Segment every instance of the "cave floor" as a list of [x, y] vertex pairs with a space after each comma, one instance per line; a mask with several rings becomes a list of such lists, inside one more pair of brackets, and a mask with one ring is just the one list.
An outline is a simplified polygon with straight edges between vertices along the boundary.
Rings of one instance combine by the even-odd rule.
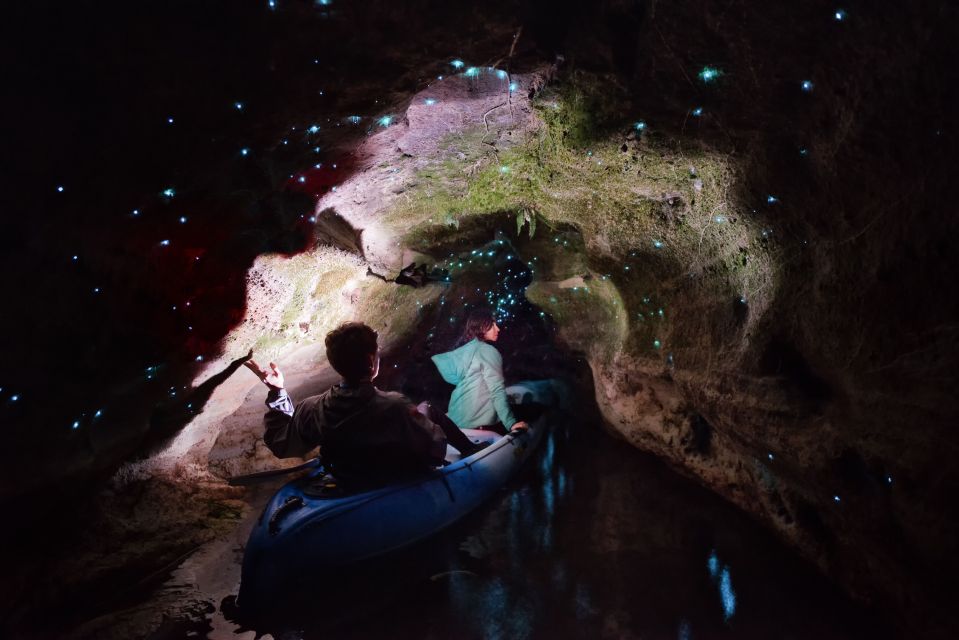
[[289, 608], [258, 620], [242, 620], [235, 606], [244, 541], [260, 509], [282, 480], [254, 487], [247, 495], [247, 514], [232, 531], [206, 544], [175, 568], [161, 585], [142, 593], [123, 608], [85, 622], [69, 636], [73, 638], [309, 638], [355, 637], [428, 638], [714, 638], [873, 638], [885, 636], [881, 621], [852, 602], [754, 522], [721, 499], [681, 477], [660, 462], [586, 425], [560, 424], [519, 476], [486, 507], [418, 548], [340, 576], [318, 575], [314, 586], [283, 597]]

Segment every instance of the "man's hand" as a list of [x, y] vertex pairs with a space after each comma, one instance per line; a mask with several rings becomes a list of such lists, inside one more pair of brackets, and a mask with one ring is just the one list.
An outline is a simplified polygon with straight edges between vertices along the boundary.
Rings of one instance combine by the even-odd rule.
[[271, 388], [280, 389], [284, 388], [284, 376], [275, 363], [270, 362], [270, 371], [263, 370], [255, 361], [251, 359], [243, 364], [248, 368], [266, 385]]
[[525, 421], [520, 421], [513, 424], [509, 432], [521, 432], [525, 431], [529, 429], [529, 424]]

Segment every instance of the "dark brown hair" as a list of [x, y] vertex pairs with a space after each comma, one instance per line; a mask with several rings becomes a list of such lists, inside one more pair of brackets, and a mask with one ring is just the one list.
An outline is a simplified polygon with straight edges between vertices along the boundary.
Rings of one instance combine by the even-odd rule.
[[371, 374], [369, 356], [377, 354], [377, 340], [378, 334], [373, 329], [361, 322], [345, 322], [327, 334], [325, 341], [327, 357], [332, 367], [347, 381], [355, 382]]
[[489, 308], [477, 308], [472, 311], [467, 318], [463, 334], [457, 344], [462, 345], [476, 338], [481, 338], [494, 325], [496, 321], [494, 313]]

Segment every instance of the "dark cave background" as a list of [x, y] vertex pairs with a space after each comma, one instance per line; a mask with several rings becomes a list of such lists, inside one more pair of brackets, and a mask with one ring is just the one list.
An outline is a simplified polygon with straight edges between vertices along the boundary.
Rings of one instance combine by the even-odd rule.
[[[947, 2], [784, 2], [528, 1], [480, 3], [345, 1], [331, 3], [280, 2], [275, 12], [264, 2], [25, 3], [6, 8], [2, 28], [7, 74], [0, 271], [4, 279], [0, 419], [5, 431], [2, 500], [22, 515], [9, 535], [18, 545], [58, 516], [49, 493], [77, 500], [150, 441], [150, 416], [191, 379], [198, 358], [216, 354], [218, 341], [243, 315], [245, 271], [260, 252], [296, 253], [311, 243], [310, 198], [342, 180], [351, 166], [341, 150], [366, 130], [343, 123], [348, 114], [383, 112], [444, 72], [454, 56], [484, 63], [502, 58], [519, 26], [524, 29], [513, 62], [515, 72], [563, 55], [561, 74], [583, 70], [606, 78], [610, 100], [596, 105], [594, 131], [613, 129], [638, 111], [665, 136], [703, 140], [736, 159], [743, 201], [761, 203], [773, 192], [781, 202], [757, 214], [793, 249], [788, 271], [795, 294], [779, 302], [779, 324], [758, 367], [790, 378], [799, 404], [873, 407], [857, 417], [862, 439], [881, 438], [901, 455], [878, 462], [851, 449], [830, 464], [841, 485], [864, 499], [847, 513], [847, 536], [872, 529], [912, 572], [909, 583], [882, 587], [907, 621], [934, 614], [950, 627], [946, 608], [956, 590], [959, 465], [955, 464], [959, 338], [954, 178], [957, 151], [955, 63], [959, 8]], [[879, 567], [845, 586], [863, 599], [877, 598], [869, 583], [894, 580]], [[318, 162], [325, 166], [304, 194], [289, 178]], [[705, 86], [694, 77], [705, 64], [724, 71], [719, 81]], [[907, 526], [891, 513], [893, 500], [917, 506]], [[895, 498], [883, 484], [886, 476], [895, 478]], [[797, 89], [805, 79], [814, 83], [811, 93]], [[704, 107], [703, 117], [691, 117], [692, 105]]]

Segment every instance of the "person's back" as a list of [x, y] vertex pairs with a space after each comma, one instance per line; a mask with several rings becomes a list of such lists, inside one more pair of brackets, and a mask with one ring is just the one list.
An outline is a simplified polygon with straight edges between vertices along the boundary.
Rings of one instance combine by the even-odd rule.
[[327, 357], [332, 367], [343, 376], [343, 381], [321, 395], [310, 397], [295, 406], [285, 389], [283, 375], [273, 362], [269, 373], [251, 361], [247, 364], [269, 388], [264, 440], [275, 456], [282, 458], [303, 456], [319, 445], [324, 463], [336, 477], [361, 484], [378, 483], [424, 471], [444, 462], [448, 439], [464, 456], [475, 452], [478, 448], [456, 429], [435, 424], [422, 414], [402, 394], [379, 391], [371, 383], [378, 373], [379, 363], [376, 332], [363, 323], [344, 323], [326, 336]]
[[431, 358], [445, 381], [456, 386], [451, 395], [447, 417], [461, 429], [474, 428], [488, 428], [503, 433], [515, 428], [526, 428], [526, 423], [516, 419], [509, 405], [505, 391], [502, 356], [491, 343], [496, 341], [500, 330], [491, 311], [483, 308], [473, 310], [468, 317], [462, 340], [464, 344], [452, 351], [436, 355]]
[[[496, 423], [499, 419], [508, 429], [515, 421], [505, 399], [502, 374], [502, 358], [496, 348], [477, 338], [452, 351], [432, 357], [444, 380], [456, 386], [450, 397], [448, 415], [461, 428], [471, 428]], [[504, 406], [498, 407], [493, 403], [501, 398]]]
[[280, 458], [306, 454], [303, 448], [320, 445], [324, 463], [340, 480], [359, 482], [379, 482], [421, 472], [443, 461], [446, 451], [446, 440], [441, 430], [415, 411], [409, 400], [400, 394], [380, 391], [370, 382], [362, 382], [355, 385], [336, 385], [323, 394], [306, 399], [295, 408], [290, 431], [300, 434], [316, 434], [306, 441], [291, 447], [292, 443], [284, 430], [267, 430], [264, 440], [272, 452]]

